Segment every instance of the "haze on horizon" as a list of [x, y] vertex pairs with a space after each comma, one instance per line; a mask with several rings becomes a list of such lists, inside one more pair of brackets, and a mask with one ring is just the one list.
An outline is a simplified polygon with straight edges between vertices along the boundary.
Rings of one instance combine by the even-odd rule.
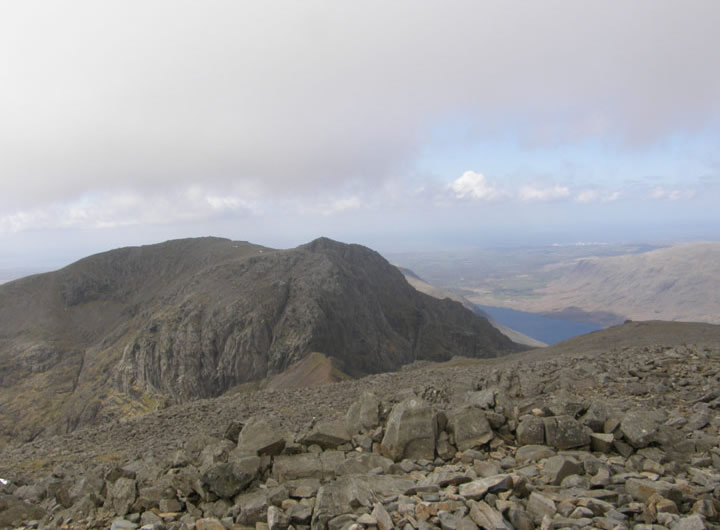
[[387, 251], [462, 247], [538, 245], [582, 241], [633, 241], [658, 242], [719, 239], [720, 216], [720, 36], [720, 3], [713, 0], [610, 2], [549, 1], [545, 2], [293, 2], [255, 3], [152, 0], [143, 3], [80, 1], [4, 2], [0, 12], [0, 267], [57, 266], [96, 251], [181, 237], [215, 235], [280, 247], [294, 246], [322, 235]]

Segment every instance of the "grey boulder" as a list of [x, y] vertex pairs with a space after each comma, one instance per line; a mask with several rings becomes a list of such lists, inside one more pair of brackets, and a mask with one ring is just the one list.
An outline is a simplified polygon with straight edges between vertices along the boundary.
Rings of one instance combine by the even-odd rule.
[[381, 453], [397, 462], [405, 458], [426, 459], [433, 459], [435, 455], [436, 423], [433, 411], [424, 401], [416, 397], [411, 397], [399, 403], [394, 406], [389, 416], [385, 434], [381, 443]]

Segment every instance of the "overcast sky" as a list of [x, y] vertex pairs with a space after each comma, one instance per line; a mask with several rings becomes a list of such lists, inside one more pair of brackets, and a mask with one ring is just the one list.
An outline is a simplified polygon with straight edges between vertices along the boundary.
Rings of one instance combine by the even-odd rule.
[[98, 250], [188, 236], [217, 235], [286, 248], [323, 235], [389, 250], [598, 241], [666, 241], [720, 237], [720, 3], [716, 1], [399, 1], [272, 1], [67, 1], [0, 2], [0, 267], [69, 260]]

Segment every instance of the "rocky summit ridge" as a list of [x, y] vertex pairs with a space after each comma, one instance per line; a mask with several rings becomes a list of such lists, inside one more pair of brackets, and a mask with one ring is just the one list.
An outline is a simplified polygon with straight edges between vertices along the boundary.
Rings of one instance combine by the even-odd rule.
[[444, 361], [455, 355], [491, 357], [520, 349], [486, 321], [451, 300], [438, 300], [417, 292], [404, 279], [402, 274], [377, 253], [359, 245], [349, 245], [321, 238], [291, 250], [280, 250], [219, 238], [198, 238], [114, 250], [86, 258], [58, 271], [29, 277], [0, 285], [0, 440], [28, 440], [110, 420], [142, 414], [175, 403], [217, 396], [243, 383], [280, 374], [315, 351], [332, 359], [339, 371], [351, 376], [387, 371], [418, 360]]
[[444, 530], [563, 528], [688, 530], [720, 527], [720, 326], [672, 324], [672, 336], [660, 344], [623, 346], [622, 337], [666, 337], [666, 322], [633, 323], [594, 334], [596, 348], [580, 351], [565, 345], [485, 360], [459, 359], [444, 363], [417, 362], [399, 371], [310, 388], [242, 393], [175, 406], [139, 418], [16, 446], [0, 454], [0, 475], [9, 482], [0, 489], [0, 527], [45, 528], [241, 529]]

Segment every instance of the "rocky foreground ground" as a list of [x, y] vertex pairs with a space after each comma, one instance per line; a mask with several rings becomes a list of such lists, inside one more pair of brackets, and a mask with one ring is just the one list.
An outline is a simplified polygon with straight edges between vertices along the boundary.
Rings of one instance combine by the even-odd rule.
[[623, 348], [593, 353], [556, 356], [540, 352], [484, 361], [459, 360], [441, 365], [416, 365], [402, 371], [297, 391], [241, 393], [173, 408], [130, 421], [14, 447], [1, 454], [0, 475], [9, 482], [0, 488], [0, 528], [78, 528], [213, 529], [254, 527], [260, 530], [293, 528], [443, 530], [562, 528], [645, 528], [696, 529], [720, 527], [720, 347], [700, 344]]

